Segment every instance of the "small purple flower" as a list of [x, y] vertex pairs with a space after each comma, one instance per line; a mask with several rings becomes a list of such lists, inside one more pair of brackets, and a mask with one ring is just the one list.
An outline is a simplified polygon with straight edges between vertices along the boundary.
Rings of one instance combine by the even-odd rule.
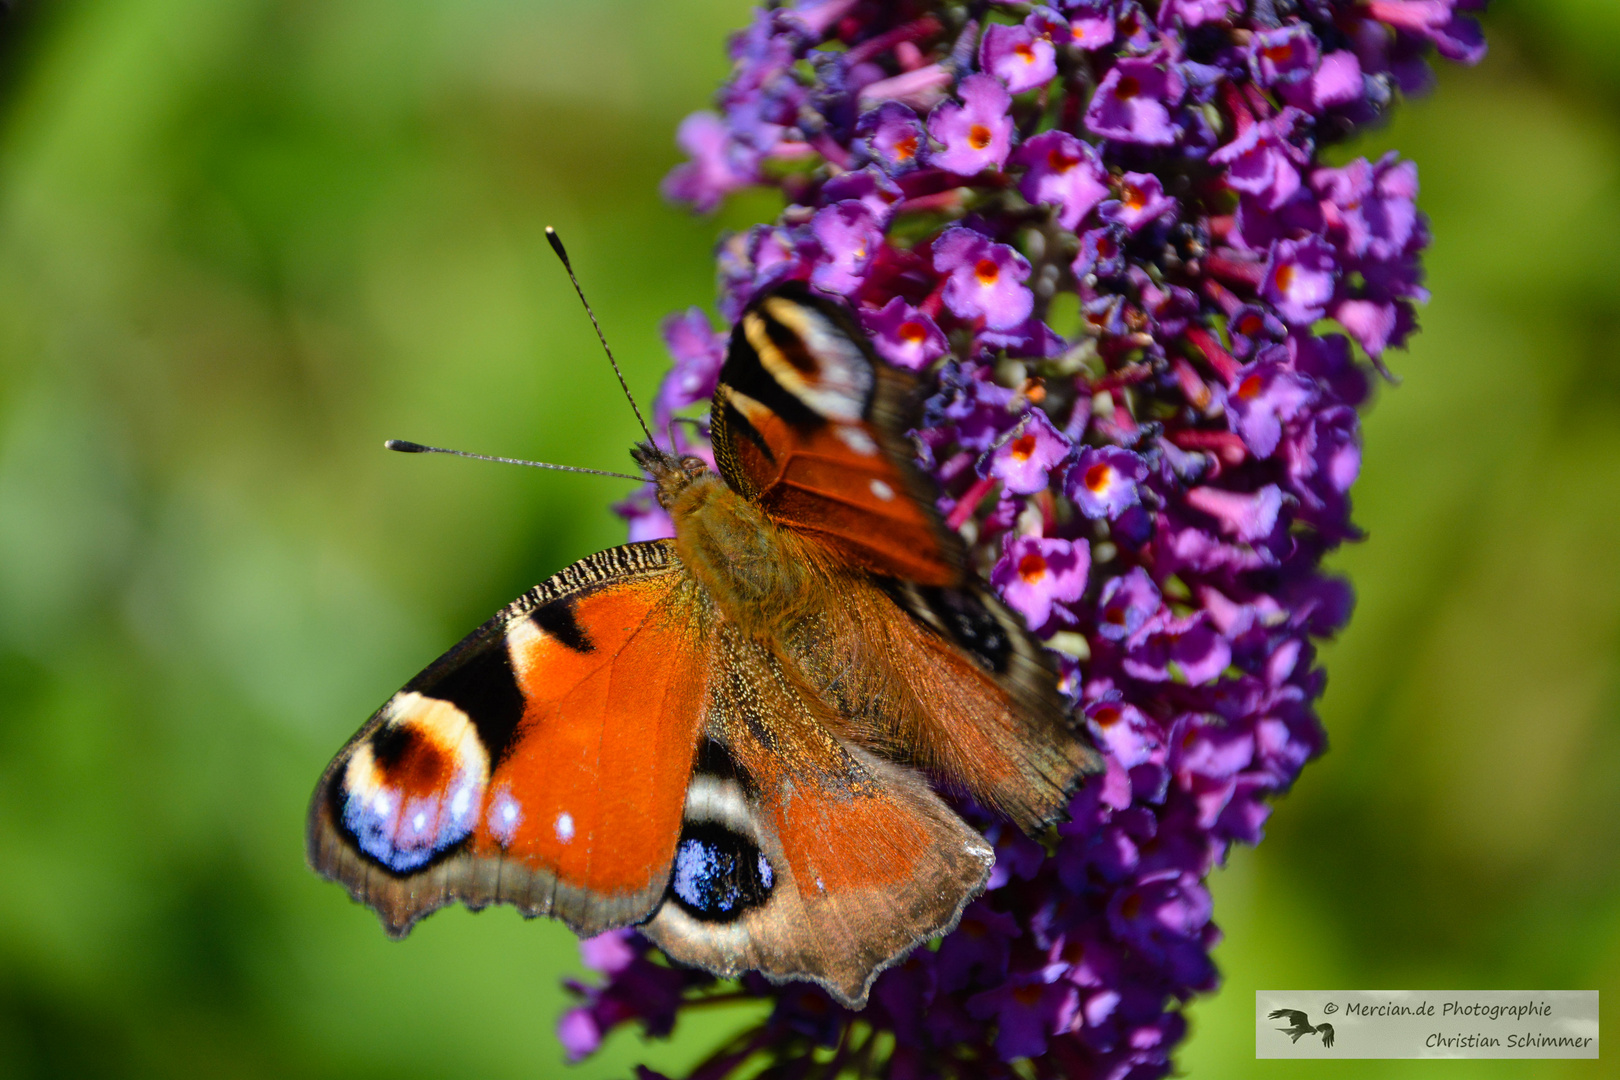
[[711, 212], [725, 195], [755, 180], [754, 171], [740, 162], [727, 129], [720, 117], [710, 111], [690, 114], [682, 123], [676, 135], [677, 144], [690, 155], [691, 160], [673, 170], [664, 181], [663, 190], [665, 197], [675, 201], [690, 203], [699, 212]]
[[929, 134], [945, 148], [930, 154], [929, 163], [935, 167], [966, 176], [1004, 164], [1010, 149], [1014, 123], [1008, 114], [1011, 98], [1006, 88], [993, 76], [978, 73], [963, 79], [957, 91], [963, 104], [943, 103], [931, 113], [928, 124]]
[[1312, 236], [1300, 241], [1280, 240], [1273, 245], [1263, 278], [1262, 296], [1273, 304], [1284, 320], [1295, 325], [1308, 325], [1323, 316], [1334, 292], [1338, 271], [1331, 248], [1319, 238]]
[[1088, 51], [1094, 51], [1105, 48], [1113, 43], [1116, 35], [1116, 23], [1112, 0], [1077, 0], [1065, 6], [1069, 14], [1070, 44]]
[[1153, 682], [1173, 681], [1193, 686], [1203, 685], [1217, 680], [1231, 663], [1231, 645], [1210, 626], [1208, 612], [1199, 611], [1186, 617], [1167, 619], [1157, 624], [1140, 645], [1131, 649], [1121, 661], [1122, 670], [1136, 679]]
[[1066, 492], [1085, 517], [1114, 519], [1127, 509], [1140, 503], [1138, 484], [1148, 477], [1147, 465], [1137, 453], [1118, 447], [1088, 447], [1082, 451], [1068, 474]]
[[1068, 440], [1054, 428], [1044, 412], [1034, 409], [1027, 413], [1024, 419], [1008, 438], [988, 454], [982, 470], [983, 474], [1001, 481], [1005, 491], [1011, 494], [1025, 495], [1048, 489], [1050, 472], [1067, 458], [1071, 447]]
[[1168, 27], [1173, 24], [1173, 20], [1179, 19], [1185, 26], [1194, 27], [1241, 14], [1244, 6], [1243, 0], [1164, 0], [1159, 12], [1159, 25]]
[[877, 225], [882, 226], [889, 222], [895, 206], [905, 198], [902, 190], [876, 166], [870, 165], [829, 179], [822, 187], [823, 200], [828, 204], [849, 200], [858, 201], [868, 209]]
[[1283, 341], [1287, 334], [1287, 327], [1265, 307], [1250, 304], [1241, 306], [1232, 312], [1227, 323], [1230, 338], [1232, 354], [1239, 359], [1245, 359], [1264, 345]]
[[1026, 141], [1013, 155], [1013, 161], [1028, 169], [1020, 182], [1020, 191], [1029, 202], [1050, 204], [1058, 207], [1057, 219], [1066, 229], [1074, 230], [1082, 218], [1108, 194], [1105, 171], [1094, 149], [1069, 133], [1055, 130], [1040, 134]]
[[1125, 173], [1120, 182], [1120, 197], [1103, 203], [1099, 212], [1103, 220], [1120, 225], [1128, 232], [1132, 233], [1176, 211], [1177, 201], [1165, 195], [1160, 180], [1153, 174]]
[[1098, 228], [1089, 230], [1080, 236], [1080, 251], [1071, 265], [1071, 270], [1078, 281], [1092, 274], [1100, 278], [1116, 277], [1124, 271], [1124, 242], [1127, 230], [1116, 224], [1108, 224]]
[[[1275, 451], [1282, 434], [1283, 424], [1294, 419], [1315, 397], [1315, 388], [1310, 380], [1269, 362], [1257, 362], [1238, 371], [1236, 384], [1228, 396], [1228, 408], [1233, 417], [1234, 427], [1257, 458], [1269, 458]], [[1278, 347], [1271, 352], [1285, 352]]]
[[897, 175], [916, 169], [926, 149], [926, 138], [922, 123], [913, 109], [891, 99], [862, 115], [857, 126], [857, 135], [863, 140], [869, 154], [889, 175]]
[[895, 365], [915, 371], [923, 370], [948, 351], [946, 338], [932, 319], [896, 296], [877, 312], [862, 311], [862, 320], [876, 350], [882, 357]]
[[1166, 146], [1177, 142], [1178, 131], [1170, 115], [1170, 107], [1179, 104], [1186, 91], [1185, 82], [1176, 70], [1160, 58], [1120, 59], [1099, 84], [1085, 114], [1086, 128], [1100, 136], [1124, 142]]
[[726, 352], [726, 339], [712, 328], [708, 318], [699, 308], [691, 307], [686, 313], [667, 316], [660, 327], [666, 346], [674, 360], [674, 365], [661, 384], [654, 412], [660, 426], [665, 426], [675, 412], [699, 402], [706, 402], [713, 396]]
[[1300, 114], [1296, 110], [1288, 109], [1273, 121], [1257, 122], [1236, 139], [1209, 155], [1211, 164], [1227, 166], [1225, 180], [1230, 187], [1254, 196], [1264, 208], [1273, 210], [1288, 202], [1300, 189], [1301, 179], [1296, 165], [1303, 164], [1307, 159], [1305, 154], [1290, 143], [1284, 134], [1294, 126]]
[[950, 275], [943, 293], [944, 304], [955, 314], [966, 319], [983, 317], [986, 327], [995, 330], [1008, 330], [1023, 324], [1033, 309], [1033, 295], [1023, 284], [1031, 272], [1030, 264], [1010, 246], [992, 242], [981, 234], [966, 228], [954, 227], [946, 230], [933, 245], [933, 266], [937, 272]]
[[1251, 542], [1267, 538], [1276, 527], [1282, 505], [1282, 496], [1279, 488], [1272, 483], [1253, 493], [1241, 493], [1208, 486], [1198, 487], [1187, 492], [1186, 499], [1188, 504], [1216, 519], [1221, 530], [1241, 541]]
[[556, 1030], [557, 1036], [570, 1062], [578, 1062], [596, 1051], [602, 1040], [602, 1034], [590, 1009], [586, 1007], [576, 1007], [565, 1012], [559, 1021]]
[[1289, 105], [1313, 112], [1319, 112], [1332, 108], [1345, 106], [1362, 99], [1366, 92], [1366, 83], [1361, 64], [1356, 54], [1348, 49], [1326, 54], [1308, 79], [1284, 84], [1279, 88], [1283, 98]]
[[1056, 76], [1055, 52], [1052, 41], [1041, 30], [1035, 17], [1020, 25], [995, 24], [986, 28], [980, 47], [980, 67], [998, 77], [1005, 85], [1008, 93], [1017, 94], [1043, 85]]
[[824, 254], [824, 261], [819, 261], [811, 275], [811, 282], [825, 291], [846, 295], [855, 292], [862, 285], [866, 271], [883, 240], [883, 232], [867, 206], [857, 200], [845, 200], [818, 211], [812, 220], [811, 229]]
[[1163, 734], [1155, 723], [1133, 705], [1125, 701], [1119, 691], [1111, 691], [1105, 697], [1086, 706], [1084, 711], [1089, 729], [1098, 747], [1127, 770], [1162, 758]]
[[1046, 981], [1032, 973], [1019, 976], [1000, 987], [971, 998], [967, 1003], [969, 1014], [986, 1019], [993, 1017], [997, 1020], [996, 1053], [1004, 1062], [1046, 1054], [1049, 1032], [1068, 1030], [1078, 1012], [1079, 994], [1074, 985], [1061, 981]]
[[991, 581], [1009, 605], [1023, 614], [1031, 628], [1039, 629], [1051, 619], [1055, 603], [1072, 604], [1083, 595], [1090, 567], [1090, 549], [1087, 541], [1025, 536], [1010, 540], [991, 574]]
[[1162, 601], [1160, 591], [1143, 568], [1134, 566], [1129, 572], [1109, 579], [1104, 586], [1098, 601], [1097, 630], [1100, 636], [1108, 640], [1134, 642], [1160, 611]]
[[1320, 49], [1315, 35], [1308, 26], [1296, 24], [1262, 32], [1255, 35], [1250, 46], [1250, 66], [1256, 81], [1267, 87], [1298, 83], [1310, 77], [1320, 63]]

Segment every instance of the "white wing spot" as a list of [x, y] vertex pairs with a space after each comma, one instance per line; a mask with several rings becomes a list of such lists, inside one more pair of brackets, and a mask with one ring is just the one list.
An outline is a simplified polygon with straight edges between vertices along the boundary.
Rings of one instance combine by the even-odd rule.
[[895, 491], [890, 485], [879, 479], [872, 479], [869, 485], [872, 494], [882, 501], [892, 501], [895, 496]]
[[413, 828], [419, 832], [425, 829], [427, 821], [426, 814], [422, 811], [418, 811], [412, 820]]
[[555, 824], [555, 832], [559, 840], [565, 843], [569, 842], [575, 834], [575, 827], [573, 819], [569, 813], [563, 812], [558, 815]]
[[821, 878], [817, 877], [815, 883], [818, 891], [825, 892], [825, 887]]
[[877, 454], [879, 448], [873, 439], [857, 426], [841, 424], [835, 428], [838, 438], [857, 453], [867, 456], [873, 456]]

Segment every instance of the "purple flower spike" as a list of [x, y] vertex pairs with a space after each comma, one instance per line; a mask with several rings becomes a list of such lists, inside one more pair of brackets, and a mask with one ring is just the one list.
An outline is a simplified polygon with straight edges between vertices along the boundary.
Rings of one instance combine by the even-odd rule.
[[1022, 284], [1032, 272], [1029, 263], [1011, 247], [992, 242], [982, 235], [966, 228], [955, 227], [947, 230], [934, 245], [933, 264], [937, 272], [950, 275], [943, 293], [944, 304], [956, 315], [969, 319], [982, 317], [988, 329], [1009, 330], [1022, 324], [1033, 310], [1033, 294]]
[[1262, 295], [1272, 304], [1284, 320], [1294, 325], [1307, 325], [1323, 317], [1334, 292], [1338, 270], [1331, 248], [1316, 236], [1301, 241], [1281, 240], [1274, 245], [1263, 278]]
[[1012, 95], [1042, 86], [1056, 76], [1055, 52], [1052, 41], [1031, 24], [1033, 18], [1022, 25], [1011, 26], [998, 24], [987, 27], [980, 46], [980, 66], [1000, 79]]
[[819, 261], [811, 275], [812, 283], [826, 291], [848, 295], [861, 287], [866, 271], [883, 240], [883, 233], [869, 208], [860, 201], [846, 200], [817, 212], [810, 226], [824, 253], [824, 261]]
[[[691, 119], [680, 133], [689, 158], [665, 182], [670, 195], [707, 209], [741, 185], [767, 185], [787, 201], [781, 215], [721, 241], [719, 315], [732, 324], [759, 290], [798, 280], [847, 297], [882, 362], [914, 372], [924, 403], [913, 432], [921, 466], [939, 486], [937, 507], [999, 596], [1051, 646], [1059, 690], [1104, 761], [1072, 796], [1051, 852], [991, 809], [948, 795], [997, 852], [993, 875], [937, 949], [919, 948], [878, 976], [863, 1012], [839, 1006], [822, 988], [746, 974], [734, 985], [665, 962], [639, 933], [619, 930], [581, 945], [601, 985], [567, 984], [579, 1001], [558, 1032], [576, 1058], [631, 1021], [656, 1038], [689, 1006], [737, 992], [769, 1000], [771, 1009], [687, 1080], [723, 1080], [799, 1067], [824, 1048], [865, 1040], [866, 1072], [896, 1080], [1029, 1075], [1162, 1079], [1172, 1074], [1188, 998], [1214, 986], [1216, 928], [1204, 880], [1235, 843], [1258, 843], [1272, 802], [1327, 745], [1314, 706], [1325, 680], [1313, 642], [1346, 624], [1353, 592], [1321, 566], [1338, 543], [1358, 536], [1349, 501], [1361, 458], [1360, 416], [1380, 354], [1413, 334], [1429, 228], [1416, 206], [1416, 167], [1393, 157], [1328, 164], [1322, 154], [1429, 82], [1428, 55], [1478, 58], [1478, 0], [1079, 0], [977, 11], [936, 1], [787, 0], [763, 6], [730, 46], [732, 69], [713, 113]], [[694, 311], [665, 326], [675, 368], [659, 393], [658, 426], [711, 393], [726, 342]], [[646, 485], [618, 507], [636, 539], [670, 535], [674, 528]], [[712, 460], [706, 429], [679, 427], [676, 450]], [[1048, 325], [1048, 302], [1081, 314], [1072, 334]]]
[[1050, 204], [1058, 207], [1057, 219], [1066, 229], [1074, 230], [1084, 216], [1108, 194], [1105, 171], [1094, 149], [1074, 136], [1054, 129], [1027, 140], [1013, 155], [1013, 161], [1028, 170], [1020, 182], [1020, 191], [1029, 202]]
[[1008, 114], [1011, 98], [1006, 88], [995, 77], [979, 73], [963, 79], [959, 89], [962, 105], [946, 103], [937, 107], [930, 116], [928, 126], [930, 135], [945, 148], [930, 155], [929, 164], [965, 176], [993, 167], [1000, 167], [1006, 159], [1011, 145], [1013, 122]]
[[927, 147], [923, 126], [913, 109], [898, 102], [887, 101], [862, 115], [857, 126], [857, 134], [863, 140], [869, 154], [889, 175], [897, 175], [917, 168]]
[[1062, 539], [1027, 536], [1010, 540], [992, 571], [991, 580], [1008, 604], [1023, 614], [1031, 627], [1038, 630], [1052, 618], [1054, 603], [1073, 603], [1083, 595], [1090, 566], [1090, 548], [1085, 540], [1070, 541]]
[[1085, 114], [1086, 127], [1099, 136], [1124, 142], [1163, 146], [1172, 145], [1178, 140], [1179, 130], [1172, 121], [1169, 108], [1180, 103], [1186, 91], [1185, 81], [1177, 71], [1159, 59], [1121, 59], [1108, 73], [1099, 85]]
[[1121, 178], [1120, 198], [1103, 203], [1099, 212], [1103, 220], [1120, 225], [1128, 232], [1135, 232], [1175, 211], [1177, 205], [1176, 200], [1165, 195], [1159, 178], [1151, 174], [1127, 173]]
[[1040, 410], [1031, 410], [1011, 436], [989, 454], [983, 473], [1002, 481], [1005, 491], [1011, 494], [1026, 495], [1047, 489], [1051, 471], [1068, 457], [1071, 445]]
[[1088, 448], [1080, 454], [1067, 479], [1067, 494], [1086, 517], [1115, 519], [1125, 510], [1140, 503], [1138, 484], [1148, 477], [1147, 465], [1139, 455], [1129, 450], [1116, 447]]
[[863, 322], [879, 355], [895, 365], [916, 371], [925, 369], [948, 350], [946, 338], [932, 319], [907, 303], [900, 297], [893, 297], [879, 312], [862, 312]]

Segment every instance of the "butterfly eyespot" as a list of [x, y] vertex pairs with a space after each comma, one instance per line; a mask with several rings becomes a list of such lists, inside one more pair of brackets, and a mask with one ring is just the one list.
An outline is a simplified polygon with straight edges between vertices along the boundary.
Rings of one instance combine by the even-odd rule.
[[774, 874], [766, 857], [751, 840], [728, 828], [714, 823], [701, 823], [686, 827], [677, 846], [670, 884], [670, 893], [679, 906], [695, 918], [707, 921], [731, 921], [749, 909], [762, 905], [769, 896], [774, 884]]

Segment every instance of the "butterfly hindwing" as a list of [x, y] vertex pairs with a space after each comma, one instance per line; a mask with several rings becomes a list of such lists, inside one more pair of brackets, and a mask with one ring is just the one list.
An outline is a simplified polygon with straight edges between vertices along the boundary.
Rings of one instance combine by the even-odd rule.
[[755, 969], [774, 979], [813, 979], [850, 1007], [860, 1007], [875, 976], [919, 943], [954, 926], [964, 906], [981, 890], [994, 861], [991, 847], [948, 808], [918, 773], [890, 762], [834, 734], [839, 721], [768, 647], [722, 631], [707, 736], [691, 786], [668, 896], [643, 931], [671, 957], [727, 976]]
[[932, 485], [913, 465], [905, 431], [915, 406], [913, 382], [905, 373], [876, 361], [866, 337], [843, 306], [791, 281], [761, 294], [745, 310], [734, 329], [713, 404], [711, 420], [717, 466], [731, 488], [756, 502], [775, 521], [823, 543], [846, 563], [877, 573], [935, 585], [954, 585], [963, 579], [964, 553], [959, 539], [945, 528], [932, 507]]
[[316, 869], [377, 910], [390, 934], [402, 935], [421, 915], [459, 899], [476, 908], [492, 902], [512, 903], [529, 915], [552, 914], [583, 934], [644, 919], [663, 895], [678, 836], [686, 790], [707, 701], [706, 605], [666, 541], [611, 549], [569, 567], [497, 615], [397, 693], [333, 760], [316, 791], [310, 816], [309, 855]]

